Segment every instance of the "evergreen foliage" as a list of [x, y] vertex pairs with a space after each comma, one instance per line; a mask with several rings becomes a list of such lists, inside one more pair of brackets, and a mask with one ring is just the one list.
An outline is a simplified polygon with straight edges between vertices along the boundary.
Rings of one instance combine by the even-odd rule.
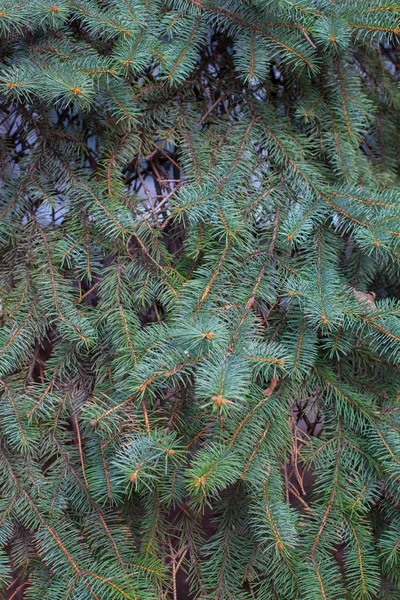
[[400, 598], [400, 170], [400, 3], [375, 0], [0, 0], [1, 321], [0, 344], [0, 575], [2, 598], [53, 600], [148, 600], [196, 598], [203, 600], [392, 600]]

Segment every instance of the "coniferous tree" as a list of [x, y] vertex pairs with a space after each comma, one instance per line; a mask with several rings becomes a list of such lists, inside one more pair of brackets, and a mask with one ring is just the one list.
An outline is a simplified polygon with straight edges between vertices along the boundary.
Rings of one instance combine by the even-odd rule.
[[0, 236], [1, 309], [0, 359], [0, 593], [5, 599], [76, 600], [184, 600], [392, 600], [400, 598], [400, 182], [400, 3], [385, 0], [0, 0], [0, 159], [1, 163]]

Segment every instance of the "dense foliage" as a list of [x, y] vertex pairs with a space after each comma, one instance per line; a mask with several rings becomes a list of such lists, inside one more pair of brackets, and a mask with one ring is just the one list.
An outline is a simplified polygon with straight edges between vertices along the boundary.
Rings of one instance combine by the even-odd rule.
[[0, 576], [3, 598], [53, 600], [121, 599], [284, 600], [395, 599], [400, 597], [400, 304], [399, 299], [400, 251], [400, 3], [374, 0], [0, 0], [0, 146], [1, 189], [0, 476]]

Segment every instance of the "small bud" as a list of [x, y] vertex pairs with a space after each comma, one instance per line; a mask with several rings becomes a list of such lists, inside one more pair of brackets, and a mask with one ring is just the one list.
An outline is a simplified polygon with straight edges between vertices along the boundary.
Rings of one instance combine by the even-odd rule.
[[216, 395], [211, 397], [211, 401], [215, 403], [217, 407], [221, 407], [222, 405], [229, 404], [229, 400], [228, 400], [221, 395]]
[[206, 479], [205, 476], [201, 476], [201, 477], [195, 479], [194, 487], [199, 488], [197, 487], [202, 486], [204, 487], [206, 483]]
[[71, 87], [70, 90], [73, 93], [77, 95], [81, 95], [82, 93], [82, 92], [79, 88], [75, 87]]
[[138, 476], [139, 470], [140, 469], [136, 469], [131, 475], [130, 477], [130, 481], [132, 482], [136, 482]]
[[212, 340], [213, 338], [213, 332], [205, 332], [207, 333], [202, 333], [201, 336], [203, 339], [207, 339]]

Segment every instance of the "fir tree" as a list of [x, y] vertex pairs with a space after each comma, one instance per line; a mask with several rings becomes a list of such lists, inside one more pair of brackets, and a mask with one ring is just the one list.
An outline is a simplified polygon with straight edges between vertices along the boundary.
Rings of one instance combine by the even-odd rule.
[[184, 600], [394, 600], [400, 598], [400, 182], [400, 3], [375, 0], [0, 0], [1, 320], [0, 343], [0, 577], [2, 598], [48, 600]]

